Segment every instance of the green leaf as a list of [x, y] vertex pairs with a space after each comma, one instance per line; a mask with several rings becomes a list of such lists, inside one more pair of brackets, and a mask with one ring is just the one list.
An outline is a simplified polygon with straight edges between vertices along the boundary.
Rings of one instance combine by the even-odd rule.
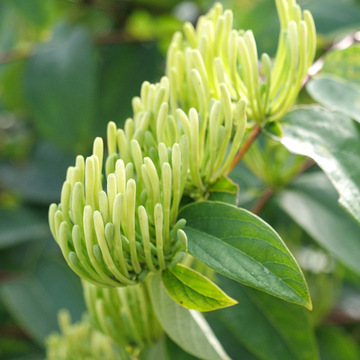
[[355, 122], [343, 115], [331, 112], [319, 107], [314, 107], [298, 109], [287, 114], [282, 120], [282, 124], [284, 136], [281, 141], [291, 152], [307, 156], [315, 160], [330, 179], [340, 195], [339, 201], [354, 218], [360, 222], [360, 136], [359, 129]]
[[59, 201], [62, 185], [66, 175], [66, 170], [69, 165], [74, 163], [74, 156], [63, 152], [55, 147], [42, 143], [38, 143], [31, 156], [27, 162], [23, 162], [19, 164], [11, 164], [8, 162], [0, 161], [0, 180], [1, 186], [14, 192], [22, 198], [26, 202], [43, 205], [48, 207], [49, 203]]
[[208, 202], [196, 202], [186, 207], [179, 213], [179, 218], [185, 218], [187, 222], [184, 230], [188, 238], [188, 250], [193, 256], [221, 274], [247, 285], [283, 299], [292, 302], [311, 308], [311, 301], [305, 280], [295, 259], [277, 233], [266, 223], [261, 219], [248, 211], [224, 203]]
[[23, 80], [24, 75], [25, 61], [23, 60], [2, 65], [0, 75], [0, 90], [2, 94], [1, 101], [4, 106], [7, 110], [13, 110], [17, 112], [27, 110], [27, 106], [24, 93]]
[[320, 328], [317, 332], [318, 341], [321, 355], [321, 359], [326, 360], [336, 360], [340, 359], [353, 360], [358, 360], [360, 357], [360, 349], [358, 344], [355, 339], [339, 327], [333, 326], [325, 326]]
[[62, 25], [56, 29], [52, 40], [38, 48], [27, 64], [25, 80], [25, 92], [35, 120], [38, 130], [46, 139], [50, 140], [62, 148], [76, 152], [83, 152], [87, 151], [93, 140], [95, 129], [96, 77], [95, 49], [89, 32], [80, 26], [74, 27]]
[[[228, 309], [223, 309], [209, 314], [209, 321], [211, 325], [215, 322], [222, 324], [224, 337], [234, 337], [239, 345], [243, 345], [256, 359], [269, 360], [277, 360], [281, 359], [292, 360], [315, 360], [319, 358], [310, 314], [307, 310], [299, 306], [278, 299], [225, 278], [221, 278], [220, 285], [240, 303]], [[225, 345], [225, 348], [234, 359], [243, 359], [238, 356], [236, 346], [232, 352]], [[246, 360], [250, 357], [242, 357]]]
[[27, 208], [23, 208], [5, 209], [0, 207], [0, 249], [12, 246], [31, 240], [50, 237], [49, 227], [46, 221], [33, 211]]
[[43, 28], [52, 21], [54, 17], [55, 7], [55, 1], [53, 0], [41, 1], [43, 0], [30, 0], [32, 1], [24, 0], [12, 0], [11, 4], [22, 17], [19, 19], [24, 20], [30, 23], [34, 26], [38, 28]]
[[195, 356], [205, 360], [229, 360], [228, 356], [225, 352], [206, 321], [200, 313], [194, 310], [189, 310], [174, 302], [166, 292], [161, 282], [160, 274], [157, 274], [149, 279], [150, 291], [151, 300], [157, 317], [164, 330], [171, 339], [184, 350]]
[[353, 27], [357, 28], [359, 25], [360, 11], [360, 7], [357, 0], [350, 0], [346, 1], [338, 0], [317, 0], [315, 1], [310, 1], [301, 3], [303, 9], [308, 9], [313, 15], [318, 33], [325, 34], [329, 36], [339, 33], [343, 36], [343, 32]]
[[235, 205], [237, 205], [237, 199], [239, 190], [239, 186], [230, 179], [226, 177], [223, 177], [214, 184], [209, 188], [209, 196], [208, 200], [213, 201], [219, 201]]
[[208, 314], [207, 319], [216, 335], [224, 348], [233, 360], [259, 360], [259, 358], [252, 354], [243, 344], [239, 342], [236, 332], [232, 332], [229, 328], [227, 323], [219, 319], [218, 312], [212, 312]]
[[337, 196], [336, 192], [329, 181], [321, 172], [303, 175], [298, 179], [287, 189], [276, 195], [274, 199], [285, 212], [295, 221], [315, 240], [323, 247], [331, 253], [342, 263], [360, 275], [360, 247], [359, 236], [360, 228], [358, 223], [350, 217], [343, 209], [339, 207], [336, 200]]
[[202, 274], [192, 269], [178, 263], [174, 268], [166, 270], [162, 272], [162, 281], [168, 293], [174, 301], [187, 308], [202, 311], [210, 311], [229, 306], [235, 305], [237, 302], [228, 296], [216, 285]]
[[347, 81], [356, 85], [360, 85], [360, 47], [358, 43], [348, 48], [341, 50], [331, 51], [325, 56], [324, 63], [321, 73], [324, 74], [330, 74], [335, 75], [342, 78]]
[[[98, 101], [99, 105], [97, 115], [101, 122], [98, 126], [98, 132], [103, 133], [109, 121], [114, 121], [118, 124], [122, 124], [128, 116], [132, 116], [132, 110], [131, 101], [134, 96], [139, 96], [142, 82], [146, 79], [151, 82], [159, 81], [162, 71], [162, 67], [163, 59], [159, 52], [155, 43], [149, 42], [145, 44], [141, 43], [128, 43], [112, 45], [104, 45], [99, 48], [101, 62], [99, 68], [99, 78]], [[146, 63], [142, 60], [146, 58]]]
[[360, 88], [350, 84], [338, 78], [327, 77], [321, 76], [310, 81], [307, 85], [307, 90], [312, 97], [318, 102], [331, 110], [335, 110], [343, 113], [360, 122]]
[[78, 320], [81, 314], [84, 310], [84, 305], [81, 285], [79, 279], [75, 277], [66, 264], [58, 262], [48, 258], [39, 262], [34, 271], [17, 278], [9, 282], [0, 284], [0, 295], [8, 311], [22, 328], [36, 341], [42, 346], [44, 339], [50, 332], [58, 330], [57, 313], [61, 308], [67, 308], [71, 313], [73, 319]]

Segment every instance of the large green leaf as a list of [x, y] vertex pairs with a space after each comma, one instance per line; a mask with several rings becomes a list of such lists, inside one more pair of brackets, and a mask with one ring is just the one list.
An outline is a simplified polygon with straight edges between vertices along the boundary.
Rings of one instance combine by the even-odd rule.
[[34, 271], [4, 283], [0, 284], [0, 295], [6, 307], [18, 324], [35, 340], [42, 345], [45, 337], [51, 332], [58, 330], [57, 313], [61, 308], [66, 308], [70, 310], [73, 319], [77, 320], [85, 309], [82, 296], [82, 289], [79, 281], [72, 273], [64, 263], [60, 263], [56, 260], [47, 258], [39, 262]]
[[317, 330], [317, 334], [320, 350], [322, 360], [336, 360], [340, 359], [353, 360], [358, 360], [360, 357], [360, 350], [358, 342], [347, 333], [339, 327], [335, 326], [325, 326]]
[[[223, 326], [222, 331], [226, 334], [225, 337], [232, 336], [237, 340], [238, 344], [243, 346], [258, 359], [267, 360], [277, 360], [281, 359], [292, 360], [314, 360], [318, 359], [318, 353], [311, 321], [310, 313], [305, 309], [297, 305], [288, 303], [253, 289], [241, 285], [223, 277], [220, 282], [222, 287], [234, 297], [240, 303], [230, 308], [224, 309], [209, 314], [209, 318], [210, 324], [220, 322]], [[236, 350], [232, 352], [225, 346], [234, 360], [248, 359], [248, 357], [240, 357]], [[221, 340], [220, 334], [217, 334]]]
[[[103, 133], [109, 121], [114, 121], [118, 124], [122, 124], [132, 113], [131, 99], [135, 96], [139, 96], [141, 85], [144, 80], [155, 82], [159, 81], [161, 75], [163, 59], [158, 50], [155, 43], [125, 43], [121, 44], [116, 44], [102, 45], [99, 49], [100, 58], [99, 71], [98, 102], [97, 117], [102, 121], [97, 126], [97, 131]], [[146, 62], [142, 61], [146, 57]]]
[[28, 208], [23, 208], [5, 209], [0, 207], [0, 249], [12, 246], [31, 240], [50, 237], [49, 227], [46, 221], [33, 211]]
[[54, 20], [55, 6], [55, 1], [53, 0], [41, 1], [43, 0], [30, 0], [32, 1], [24, 0], [12, 0], [10, 3], [22, 17], [19, 18], [26, 21], [30, 23], [34, 26], [38, 28], [43, 28], [50, 23], [51, 20]]
[[210, 311], [225, 307], [231, 306], [237, 303], [237, 302], [228, 296], [216, 285], [210, 280], [200, 273], [192, 269], [178, 263], [174, 268], [166, 270], [162, 272], [162, 281], [168, 293], [172, 298], [172, 299], [186, 308], [201, 311]]
[[193, 256], [218, 272], [244, 284], [289, 301], [311, 308], [311, 303], [307, 286], [298, 264], [278, 234], [266, 223], [261, 219], [248, 211], [225, 203], [209, 202], [196, 202], [186, 207], [179, 214], [179, 218], [185, 218], [187, 222], [185, 229], [188, 239], [188, 250]]
[[341, 0], [314, 0], [303, 2], [298, 1], [302, 6], [302, 8], [310, 10], [314, 18], [318, 34], [319, 33], [329, 35], [333, 35], [337, 33], [342, 33], [352, 27], [356, 28], [359, 26], [360, 12], [360, 7], [357, 0], [349, 0], [345, 1]]
[[202, 359], [209, 360], [224, 360], [229, 358], [225, 352], [206, 321], [200, 313], [194, 310], [189, 310], [174, 302], [166, 292], [161, 282], [161, 276], [158, 274], [149, 279], [151, 300], [156, 314], [159, 321], [167, 335], [184, 350], [193, 355]]
[[226, 177], [220, 179], [208, 189], [209, 193], [208, 200], [215, 201], [219, 201], [235, 205], [237, 205], [238, 198], [239, 186], [230, 179]]
[[85, 152], [93, 141], [95, 120], [96, 90], [96, 70], [95, 51], [90, 34], [84, 28], [77, 26], [62, 25], [57, 28], [51, 41], [39, 47], [29, 60], [26, 71], [25, 82], [26, 95], [38, 129], [43, 136], [57, 144], [63, 148], [77, 152]]
[[307, 89], [311, 96], [318, 102], [331, 110], [336, 110], [343, 113], [360, 122], [360, 88], [338, 78], [321, 76], [310, 81], [307, 85]]
[[66, 175], [66, 170], [69, 165], [74, 163], [74, 156], [68, 153], [64, 153], [57, 148], [49, 145], [48, 143], [38, 143], [31, 156], [28, 161], [17, 164], [11, 164], [8, 162], [0, 161], [0, 186], [14, 192], [18, 195], [26, 202], [43, 205], [48, 207], [49, 203], [59, 201], [62, 185]]
[[360, 44], [356, 44], [348, 48], [341, 50], [331, 51], [325, 56], [324, 63], [321, 73], [324, 74], [330, 74], [338, 76], [356, 85], [360, 85]]
[[335, 190], [327, 178], [320, 172], [303, 175], [298, 179], [287, 189], [276, 195], [275, 199], [282, 209], [322, 246], [336, 257], [341, 262], [360, 275], [360, 244], [359, 237], [360, 229], [359, 224], [348, 215], [337, 203], [337, 195]]
[[340, 195], [340, 202], [360, 223], [360, 137], [359, 128], [356, 123], [344, 115], [334, 113], [322, 108], [314, 106], [314, 107], [297, 109], [287, 114], [282, 120], [283, 136], [281, 141], [291, 152], [312, 157], [328, 176]]

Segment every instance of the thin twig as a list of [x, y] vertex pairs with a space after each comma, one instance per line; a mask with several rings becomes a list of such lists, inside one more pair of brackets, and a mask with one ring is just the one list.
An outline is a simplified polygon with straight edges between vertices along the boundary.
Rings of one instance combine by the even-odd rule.
[[[275, 193], [275, 189], [271, 187], [266, 187], [268, 188], [265, 188], [261, 196], [255, 204], [251, 210], [254, 214], [259, 214], [260, 212], [272, 197]], [[303, 165], [299, 170], [285, 186], [289, 185], [290, 184], [297, 178], [308, 170], [313, 166], [316, 164], [314, 160], [310, 158], [307, 158]]]
[[254, 205], [251, 210], [251, 212], [258, 215], [263, 208], [268, 202], [271, 199], [275, 192], [273, 188], [269, 187], [267, 188], [265, 188], [261, 196], [257, 202]]
[[4, 52], [0, 53], [0, 65], [6, 64], [12, 62], [23, 60], [28, 58], [32, 55], [33, 49], [34, 48], [30, 48], [26, 50], [22, 49], [23, 50], [11, 50]]
[[332, 45], [323, 53], [321, 57], [320, 57], [312, 64], [308, 70], [307, 76], [305, 78], [302, 84], [302, 88], [304, 87], [311, 78], [319, 73], [322, 69], [324, 65], [324, 61], [327, 54], [332, 51], [337, 50], [343, 50], [349, 47], [358, 42], [360, 42], [360, 31], [359, 31], [351, 35], [348, 35]]
[[29, 335], [20, 328], [16, 326], [5, 326], [3, 324], [0, 330], [0, 337], [5, 338], [21, 339], [25, 339], [30, 340], [30, 339]]
[[261, 129], [257, 124], [253, 129], [248, 138], [243, 146], [239, 151], [232, 162], [228, 169], [227, 168], [226, 174], [229, 174], [234, 168], [241, 160], [244, 156], [261, 131]]

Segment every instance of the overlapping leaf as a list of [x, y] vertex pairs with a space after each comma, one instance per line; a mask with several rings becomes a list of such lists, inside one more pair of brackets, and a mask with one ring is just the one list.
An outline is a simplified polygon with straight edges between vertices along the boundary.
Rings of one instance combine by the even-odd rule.
[[[318, 360], [318, 354], [314, 333], [311, 321], [310, 312], [301, 307], [278, 299], [225, 278], [221, 278], [220, 285], [240, 303], [238, 305], [212, 313], [209, 317], [210, 324], [219, 324], [224, 336], [217, 332], [217, 326], [214, 330], [221, 340], [230, 337], [234, 337], [234, 342], [239, 347], [244, 346], [256, 359], [269, 360], [277, 360], [281, 359], [292, 360]], [[232, 352], [230, 347], [229, 352], [233, 359], [247, 359], [251, 356], [238, 357], [236, 346]]]
[[336, 110], [341, 112], [360, 122], [360, 88], [340, 79], [335, 78], [333, 77], [321, 76], [310, 81], [307, 86], [307, 89], [311, 96], [319, 103], [332, 110]]
[[178, 263], [174, 268], [165, 270], [162, 274], [162, 280], [165, 287], [172, 299], [186, 308], [201, 311], [209, 311], [234, 305], [236, 301], [227, 296], [221, 289], [210, 280], [200, 273], [192, 269]]
[[293, 183], [291, 187], [276, 195], [275, 199], [282, 209], [322, 246], [331, 253], [342, 263], [360, 275], [360, 243], [359, 238], [360, 228], [357, 222], [350, 217], [337, 203], [337, 193], [323, 173], [318, 172], [304, 175]]
[[236, 280], [244, 284], [289, 301], [311, 308], [309, 293], [302, 273], [294, 258], [277, 233], [266, 223], [258, 217], [248, 211], [224, 203], [203, 201], [189, 205], [180, 212], [179, 217], [186, 219], [187, 223], [185, 229], [188, 239], [188, 251], [196, 258], [223, 275]]
[[229, 360], [228, 356], [225, 352], [206, 321], [200, 313], [194, 310], [189, 310], [174, 302], [166, 292], [161, 282], [160, 273], [149, 279], [150, 287], [150, 294], [153, 306], [158, 319], [167, 335], [184, 350], [193, 355], [202, 359], [209, 360]]
[[320, 107], [314, 106], [307, 108], [301, 108], [288, 113], [282, 120], [283, 135], [281, 142], [292, 152], [310, 157], [315, 160], [330, 179], [340, 195], [339, 201], [354, 218], [360, 222], [360, 130], [358, 125], [347, 116], [332, 112]]

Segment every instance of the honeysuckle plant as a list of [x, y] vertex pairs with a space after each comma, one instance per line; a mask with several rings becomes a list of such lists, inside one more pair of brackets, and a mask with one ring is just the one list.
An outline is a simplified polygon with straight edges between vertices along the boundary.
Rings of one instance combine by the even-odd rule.
[[[237, 298], [228, 296], [216, 283], [218, 274], [261, 292], [265, 299], [272, 296], [284, 300], [286, 305], [313, 309], [309, 290], [303, 274], [294, 256], [276, 231], [253, 212], [237, 207], [238, 188], [227, 176], [248, 150], [245, 161], [250, 169], [270, 186], [287, 183], [303, 169], [303, 158], [290, 159], [291, 168], [279, 167], [278, 173], [268, 177], [263, 170], [271, 160], [271, 149], [285, 146], [291, 149], [288, 139], [292, 134], [283, 118], [294, 104], [315, 55], [316, 37], [314, 22], [309, 11], [302, 11], [296, 0], [276, 0], [280, 23], [279, 41], [275, 59], [264, 53], [259, 58], [252, 30], [233, 30], [233, 13], [218, 3], [205, 15], [200, 17], [195, 28], [189, 23], [184, 24], [183, 31], [175, 34], [168, 50], [165, 74], [158, 83], [143, 82], [139, 96], [132, 100], [133, 116], [125, 121], [123, 130], [111, 121], [107, 128], [106, 151], [101, 138], [95, 138], [92, 155], [84, 159], [80, 154], [68, 171], [62, 188], [60, 204], [51, 204], [49, 211], [50, 229], [68, 265], [81, 279], [89, 317], [78, 325], [71, 325], [64, 312], [59, 316], [63, 335], [52, 335], [48, 342], [48, 359], [79, 358], [83, 351], [91, 350], [94, 359], [139, 359], [167, 336], [186, 352], [197, 358], [209, 360], [230, 359], [201, 313], [237, 305]], [[265, 141], [265, 150], [258, 144], [248, 151], [260, 131], [273, 122], [284, 124], [285, 138]], [[84, 350], [76, 341], [82, 342], [82, 336], [91, 344]], [[288, 152], [277, 153], [289, 160]]]
[[116, 347], [108, 337], [95, 329], [91, 324], [89, 318], [84, 316], [79, 322], [71, 324], [71, 317], [68, 311], [63, 310], [59, 312], [58, 317], [61, 334], [53, 334], [48, 337], [47, 342], [47, 359], [56, 360], [96, 359], [125, 360], [128, 358], [125, 352]]
[[233, 30], [233, 13], [229, 10], [223, 11], [222, 5], [218, 3], [205, 15], [200, 17], [195, 28], [188, 22], [183, 25], [183, 32], [175, 33], [168, 52], [166, 70], [172, 88], [171, 99], [174, 109], [178, 106], [185, 108], [196, 106], [205, 115], [206, 105], [211, 97], [217, 99], [221, 96], [221, 84], [225, 84], [233, 100], [243, 99], [248, 102], [247, 112], [250, 119], [262, 126], [269, 121], [276, 121], [282, 118], [293, 104], [298, 94], [308, 70], [314, 59], [316, 48], [316, 34], [314, 22], [310, 12], [306, 10], [302, 11], [299, 5], [294, 1], [275, 0], [280, 22], [280, 33], [277, 51], [274, 61], [270, 59], [269, 55], [265, 53], [261, 55], [260, 67], [255, 39], [251, 30]]

